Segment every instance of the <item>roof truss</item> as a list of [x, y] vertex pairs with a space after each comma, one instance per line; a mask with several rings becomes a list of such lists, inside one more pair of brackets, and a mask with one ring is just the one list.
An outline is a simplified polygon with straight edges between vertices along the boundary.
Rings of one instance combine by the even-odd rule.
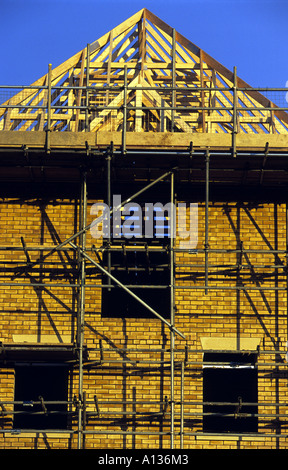
[[[51, 130], [58, 131], [67, 130], [77, 132], [88, 130], [97, 132], [103, 130], [118, 131], [126, 121], [127, 131], [142, 132], [198, 132], [221, 133], [233, 132], [233, 88], [235, 79], [234, 74], [148, 10], [143, 9], [51, 71]], [[245, 91], [237, 91], [237, 132], [248, 133], [288, 133], [288, 115], [257, 91], [253, 91], [249, 85], [237, 77], [236, 88], [245, 88]], [[0, 130], [43, 130], [47, 129], [48, 73], [31, 85], [30, 89], [25, 89], [6, 101], [7, 107], [0, 110]], [[124, 109], [128, 110], [124, 122]]]

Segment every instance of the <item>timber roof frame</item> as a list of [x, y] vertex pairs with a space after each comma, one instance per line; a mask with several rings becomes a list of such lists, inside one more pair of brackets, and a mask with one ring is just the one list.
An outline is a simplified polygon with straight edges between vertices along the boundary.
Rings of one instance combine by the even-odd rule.
[[288, 114], [236, 75], [236, 68], [232, 72], [148, 10], [144, 8], [55, 68], [49, 68], [48, 73], [3, 103], [0, 109], [0, 131], [14, 130], [92, 132], [119, 132], [125, 127], [126, 132], [133, 132], [229, 134], [288, 134]]

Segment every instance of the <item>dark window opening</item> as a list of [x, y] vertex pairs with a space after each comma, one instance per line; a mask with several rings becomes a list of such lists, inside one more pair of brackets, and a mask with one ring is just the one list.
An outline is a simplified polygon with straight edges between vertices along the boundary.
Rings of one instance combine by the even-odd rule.
[[[150, 244], [149, 247], [154, 249], [145, 251], [144, 245], [139, 242], [138, 250], [136, 244], [128, 243], [123, 244], [119, 251], [110, 251], [111, 261], [111, 274], [120, 282], [127, 287], [150, 307], [165, 318], [170, 318], [170, 263], [169, 252], [161, 246]], [[113, 287], [110, 289], [105, 286], [102, 290], [102, 316], [117, 317], [156, 318], [153, 313], [112, 280], [111, 283]], [[107, 270], [108, 251], [104, 251], [103, 262]], [[109, 281], [109, 277], [104, 275], [102, 279], [103, 283], [107, 286]], [[143, 251], [138, 251], [141, 244]]]
[[212, 403], [203, 405], [203, 412], [208, 414], [203, 416], [203, 428], [204, 432], [215, 432], [221, 433], [230, 432], [238, 433], [257, 432], [258, 428], [258, 418], [254, 415], [258, 413], [258, 390], [257, 368], [255, 364], [256, 358], [256, 354], [220, 353], [205, 353], [203, 367], [203, 401]]
[[[36, 365], [19, 365], [15, 366], [15, 393], [14, 400], [23, 403], [14, 405], [14, 423], [13, 427], [16, 429], [29, 429], [33, 430], [54, 429], [67, 429], [67, 403], [58, 403], [68, 401], [68, 369], [66, 366], [54, 365]], [[57, 402], [52, 404], [48, 403], [52, 401]]]
[[[170, 252], [169, 248], [171, 235], [170, 231], [171, 213], [171, 203], [153, 203], [138, 201], [125, 206], [123, 211], [118, 211], [117, 217], [113, 214], [110, 220], [110, 240], [104, 237], [103, 241], [106, 248], [103, 254], [103, 266], [122, 284], [127, 287], [148, 306], [165, 318], [170, 318]], [[104, 285], [112, 284], [113, 288], [102, 287], [102, 317], [110, 317], [156, 318], [154, 314], [144, 305], [134, 298], [120, 286], [112, 280], [109, 281], [109, 276], [103, 275], [102, 280]], [[104, 233], [109, 233], [109, 228], [104, 222]]]

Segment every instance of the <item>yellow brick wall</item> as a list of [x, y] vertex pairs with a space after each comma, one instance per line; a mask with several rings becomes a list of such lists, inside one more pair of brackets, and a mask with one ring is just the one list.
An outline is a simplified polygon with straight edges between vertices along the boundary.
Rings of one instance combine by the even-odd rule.
[[[264, 403], [285, 403], [287, 399], [287, 376], [285, 364], [279, 364], [279, 372], [272, 366], [265, 366], [265, 362], [273, 363], [276, 359], [273, 350], [281, 348], [283, 360], [287, 338], [287, 306], [285, 273], [283, 267], [276, 270], [268, 266], [286, 264], [285, 254], [274, 255], [271, 250], [286, 250], [285, 204], [216, 203], [209, 204], [209, 291], [205, 293], [204, 245], [205, 241], [205, 206], [199, 202], [198, 231], [198, 252], [175, 252], [176, 285], [175, 296], [175, 326], [186, 338], [175, 336], [176, 359], [175, 382], [175, 447], [179, 448], [181, 381], [180, 363], [185, 360], [185, 346], [188, 346], [188, 361], [184, 367], [184, 413], [201, 413], [185, 421], [184, 448], [286, 448], [286, 438], [235, 438], [231, 439], [221, 436], [212, 439], [196, 437], [193, 433], [202, 431], [201, 417], [203, 396], [202, 375], [202, 338], [259, 338], [260, 347], [258, 389], [259, 413], [277, 412], [286, 415], [286, 407], [265, 407]], [[85, 430], [100, 432], [87, 433], [85, 441], [86, 448], [170, 448], [169, 405], [163, 419], [166, 396], [170, 401], [170, 331], [159, 319], [105, 318], [101, 315], [101, 276], [94, 270], [87, 272], [85, 300], [85, 344], [89, 350], [89, 359], [95, 362], [94, 367], [84, 369], [83, 387], [86, 394], [88, 419]], [[76, 337], [77, 287], [70, 285], [77, 283], [76, 256], [72, 249], [54, 254], [44, 263], [43, 257], [47, 251], [29, 251], [30, 259], [39, 261], [32, 270], [25, 270], [26, 257], [21, 244], [22, 236], [27, 246], [49, 248], [62, 242], [77, 231], [79, 218], [76, 200], [68, 199], [43, 200], [31, 198], [0, 200], [0, 247], [11, 247], [0, 251], [1, 272], [0, 283], [0, 308], [1, 342], [12, 343], [14, 335], [37, 335], [40, 342], [43, 335], [69, 337], [72, 343]], [[11, 434], [12, 416], [7, 414], [7, 421], [1, 426], [8, 431], [0, 434], [0, 448], [77, 448], [77, 419], [73, 421], [74, 435]], [[14, 400], [14, 371], [3, 364], [0, 370], [1, 402]], [[276, 433], [269, 416], [259, 418], [259, 432]], [[267, 250], [271, 253], [246, 253], [242, 255], [242, 269], [236, 270], [241, 254], [229, 251], [240, 247], [242, 241], [244, 250]], [[69, 385], [69, 400], [78, 395], [78, 371], [76, 368]], [[101, 244], [87, 231], [87, 247]], [[96, 415], [95, 395], [100, 403], [100, 415]], [[88, 205], [88, 223], [94, 219], [90, 214], [91, 200]], [[235, 286], [245, 284], [246, 290], [234, 290]], [[100, 343], [104, 350], [101, 364]], [[7, 412], [12, 410], [12, 404], [6, 406]], [[47, 286], [30, 285], [41, 282]], [[212, 250], [228, 250], [220, 253]], [[17, 286], [21, 281], [27, 285]]]

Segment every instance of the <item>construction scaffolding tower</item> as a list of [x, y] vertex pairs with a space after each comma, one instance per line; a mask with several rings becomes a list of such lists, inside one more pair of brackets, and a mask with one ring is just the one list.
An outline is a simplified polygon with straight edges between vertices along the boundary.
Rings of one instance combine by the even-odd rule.
[[[49, 64], [48, 73], [30, 86], [13, 87], [1, 86], [0, 125], [1, 207], [6, 226], [2, 233], [0, 245], [2, 311], [1, 373], [11, 388], [1, 398], [1, 423], [2, 447], [10, 439], [31, 435], [63, 436], [64, 446], [81, 448], [108, 446], [109, 437], [116, 447], [142, 447], [185, 448], [200, 445], [209, 447], [209, 440], [222, 439], [234, 438], [237, 447], [259, 439], [259, 446], [285, 447], [287, 420], [287, 196], [288, 115], [284, 97], [287, 90], [252, 88], [237, 76], [236, 66], [231, 72], [147, 10], [143, 9], [53, 70]], [[257, 379], [258, 394], [222, 400], [210, 393], [213, 381], [238, 370], [251, 383]], [[45, 392], [32, 400], [24, 397], [24, 382], [40, 377], [44, 364], [46, 373], [45, 391], [52, 377], [56, 382], [55, 365], [62, 366], [59, 387], [70, 391], [47, 399]], [[188, 203], [198, 225], [188, 243], [179, 243], [179, 206]], [[168, 203], [170, 211], [157, 222], [157, 214], [145, 212], [156, 202], [164, 205]], [[259, 240], [249, 244], [248, 222], [256, 229]], [[231, 313], [223, 305], [217, 315], [220, 300], [229, 298]], [[215, 316], [219, 331], [214, 331], [206, 319]], [[258, 209], [263, 216], [263, 227], [251, 214]], [[273, 381], [273, 389], [264, 398], [265, 383]], [[5, 211], [14, 208], [12, 220], [5, 219]], [[136, 218], [132, 220], [125, 211], [129, 205]], [[24, 364], [36, 367], [28, 377]], [[268, 92], [274, 93], [278, 106], [268, 98]], [[218, 239], [221, 215], [226, 219]], [[275, 244], [271, 244], [265, 228], [273, 234]], [[264, 310], [259, 309], [255, 295], [260, 296]], [[151, 232], [141, 231], [149, 219]], [[43, 429], [43, 416], [52, 421]], [[109, 209], [99, 215], [100, 204]], [[242, 311], [245, 305], [251, 309], [251, 315]], [[257, 328], [253, 326], [252, 314], [256, 317]], [[120, 346], [115, 343], [118, 328]], [[51, 329], [57, 340], [51, 342]], [[11, 303], [13, 295], [19, 309]], [[155, 378], [155, 393], [150, 390]], [[242, 231], [241, 219], [247, 221]], [[225, 235], [228, 225], [232, 235]]]

